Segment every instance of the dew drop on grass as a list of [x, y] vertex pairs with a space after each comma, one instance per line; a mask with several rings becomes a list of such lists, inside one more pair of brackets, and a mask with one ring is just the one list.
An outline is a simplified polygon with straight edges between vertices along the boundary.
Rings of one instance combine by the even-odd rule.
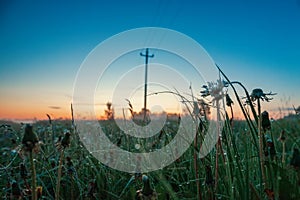
[[18, 152], [14, 149], [12, 150], [11, 151], [12, 156], [13, 155], [17, 153]]
[[135, 149], [138, 149], [136, 150], [140, 149], [140, 144], [135, 144]]

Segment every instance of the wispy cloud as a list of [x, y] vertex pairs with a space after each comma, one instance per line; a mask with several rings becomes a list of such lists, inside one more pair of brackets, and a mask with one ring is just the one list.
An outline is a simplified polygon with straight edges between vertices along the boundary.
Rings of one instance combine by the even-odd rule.
[[48, 106], [49, 108], [59, 110], [57, 109], [61, 109], [61, 107], [57, 106]]

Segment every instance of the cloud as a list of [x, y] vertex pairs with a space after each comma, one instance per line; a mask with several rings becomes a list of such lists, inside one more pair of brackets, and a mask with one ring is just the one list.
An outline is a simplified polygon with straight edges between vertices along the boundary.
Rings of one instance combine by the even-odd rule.
[[57, 109], [55, 110], [60, 109], [62, 108], [58, 106], [57, 106], [47, 106], [52, 109]]

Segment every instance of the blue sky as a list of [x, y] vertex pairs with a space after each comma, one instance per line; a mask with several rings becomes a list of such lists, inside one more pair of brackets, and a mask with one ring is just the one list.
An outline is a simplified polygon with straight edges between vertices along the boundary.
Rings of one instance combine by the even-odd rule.
[[[300, 68], [300, 0], [280, 0], [216, 1], [191, 1], [155, 0], [147, 2], [141, 1], [16, 1], [2, 0], [0, 8], [0, 94], [0, 118], [25, 118], [44, 117], [46, 112], [58, 117], [69, 111], [69, 105], [72, 99], [73, 83], [80, 65], [91, 50], [104, 40], [120, 32], [139, 27], [162, 27], [172, 29], [186, 34], [201, 44], [232, 80], [238, 80], [244, 83], [249, 90], [260, 87], [267, 92], [272, 91], [278, 93], [272, 106], [265, 105], [271, 109], [286, 106], [299, 105], [300, 96], [298, 88], [300, 84], [299, 76]], [[48, 106], [58, 106], [62, 109], [53, 109]]]

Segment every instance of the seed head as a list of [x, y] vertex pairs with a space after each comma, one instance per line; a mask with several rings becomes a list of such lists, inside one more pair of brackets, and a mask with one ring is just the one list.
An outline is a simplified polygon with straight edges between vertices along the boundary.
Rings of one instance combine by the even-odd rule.
[[28, 124], [25, 126], [25, 130], [24, 135], [22, 140], [23, 148], [25, 151], [29, 151], [28, 152], [33, 150], [36, 149], [38, 143], [38, 139], [37, 135], [33, 132], [33, 128], [32, 125]]
[[157, 199], [157, 195], [155, 191], [151, 188], [150, 184], [150, 180], [149, 180], [148, 176], [144, 175], [142, 177], [143, 184], [143, 188], [142, 189], [137, 191], [136, 194], [136, 199], [144, 199], [155, 200]]
[[11, 193], [13, 197], [17, 199], [21, 197], [21, 192], [20, 188], [18, 184], [14, 179], [11, 184]]
[[233, 103], [233, 102], [229, 95], [230, 94], [226, 94], [225, 98], [226, 96], [226, 104], [229, 108]]
[[275, 147], [273, 142], [270, 138], [268, 139], [267, 139], [266, 143], [265, 156], [270, 156], [270, 157], [273, 161], [274, 157], [275, 159], [276, 153]]
[[271, 128], [271, 124], [269, 119], [269, 115], [267, 111], [265, 111], [261, 113], [262, 121], [262, 127], [264, 132], [266, 132], [266, 130], [270, 130]]
[[208, 82], [207, 85], [203, 85], [202, 88], [205, 90], [201, 91], [200, 92], [202, 97], [212, 96], [215, 100], [219, 100], [219, 99], [223, 98], [224, 94], [223, 93], [223, 88], [226, 87], [226, 83], [220, 79], [216, 81], [218, 82]]
[[69, 131], [66, 131], [63, 138], [61, 142], [61, 146], [64, 148], [68, 147], [70, 144], [70, 137], [71, 135]]
[[268, 93], [264, 93], [262, 89], [258, 88], [255, 89], [254, 88], [250, 96], [251, 100], [251, 101], [255, 101], [259, 99], [264, 100], [262, 101], [266, 100], [268, 102], [272, 100], [274, 98], [267, 97], [271, 95], [276, 95], [276, 93], [271, 93], [273, 92]]

